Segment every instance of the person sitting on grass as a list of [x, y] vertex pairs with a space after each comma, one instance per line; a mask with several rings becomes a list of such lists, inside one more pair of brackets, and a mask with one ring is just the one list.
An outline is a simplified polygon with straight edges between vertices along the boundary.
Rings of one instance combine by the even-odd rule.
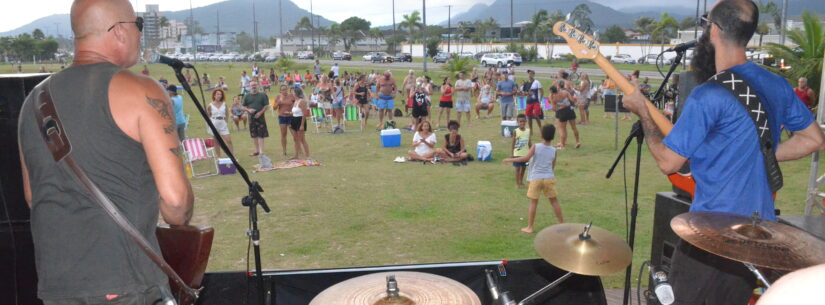
[[557, 150], [552, 144], [555, 132], [555, 127], [550, 124], [542, 126], [541, 133], [543, 142], [533, 145], [525, 156], [504, 159], [502, 162], [526, 162], [532, 158], [532, 166], [528, 177], [529, 185], [527, 193], [530, 203], [527, 227], [520, 229], [525, 233], [533, 233], [533, 227], [539, 198], [542, 194], [549, 199], [557, 219], [558, 223], [564, 223], [561, 208], [557, 197], [556, 186], [556, 181], [554, 172], [557, 158], [556, 154]]
[[468, 155], [465, 149], [465, 144], [464, 140], [458, 132], [460, 125], [456, 120], [450, 120], [447, 125], [449, 133], [445, 135], [445, 141], [442, 148], [437, 149], [436, 153], [443, 162], [454, 162], [455, 165], [459, 165], [459, 161], [462, 165], [466, 165]]
[[[513, 139], [511, 148], [513, 152], [513, 158], [518, 158], [527, 155], [531, 145], [530, 130], [526, 128], [527, 122], [527, 118], [525, 114], [519, 114], [517, 117], [518, 128], [516, 128], [512, 136]], [[518, 162], [512, 162], [515, 169], [516, 188], [523, 188], [524, 184], [523, 183], [524, 174], [527, 166], [527, 161], [522, 161]]]
[[434, 162], [435, 151], [434, 148], [437, 141], [435, 134], [433, 132], [430, 122], [426, 120], [422, 120], [422, 122], [418, 125], [417, 130], [414, 136], [412, 144], [413, 150], [408, 151], [408, 158], [412, 161], [417, 161]]

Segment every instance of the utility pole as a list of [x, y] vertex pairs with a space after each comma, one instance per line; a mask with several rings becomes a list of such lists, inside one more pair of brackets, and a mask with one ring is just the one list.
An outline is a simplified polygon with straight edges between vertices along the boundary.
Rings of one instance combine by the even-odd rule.
[[422, 20], [423, 26], [422, 40], [423, 42], [422, 47], [424, 54], [423, 59], [423, 69], [424, 73], [427, 73], [427, 35], [426, 12], [426, 0], [422, 0], [422, 6], [423, 16]]
[[220, 31], [220, 11], [218, 10], [216, 10], [216, 14], [217, 28], [216, 36], [218, 48], [221, 48], [220, 37], [221, 32]]
[[513, 19], [514, 21], [513, 14], [513, 0], [510, 0], [510, 24], [509, 35], [509, 39], [512, 43], [513, 37], [513, 31], [514, 33], [513, 26]]
[[258, 51], [258, 31], [256, 17], [255, 0], [252, 0], [252, 8], [253, 24], [254, 42], [253, 49], [253, 53]]
[[312, 51], [313, 53], [315, 49], [315, 45], [314, 26], [314, 17], [312, 0], [310, 0], [310, 25], [311, 39]]
[[448, 21], [447, 35], [448, 37], [447, 42], [448, 50], [447, 48], [447, 53], [450, 54], [451, 38], [451, 6], [453, 5], [447, 5], [448, 11]]
[[283, 37], [282, 8], [282, 0], [278, 0], [279, 23], [279, 41], [278, 43], [280, 51], [282, 57], [283, 55]]
[[781, 17], [782, 15], [781, 21], [780, 36], [780, 44], [784, 46], [785, 44], [786, 38], [786, 34], [787, 12], [788, 2], [787, 0], [783, 0], [782, 6]]
[[395, 0], [392, 0], [392, 10], [393, 30], [393, 34], [392, 32], [393, 41], [392, 45], [393, 53], [396, 51], [395, 44], [396, 28], [395, 11]]
[[695, 41], [698, 37], [698, 28], [700, 23], [699, 14], [699, 8], [700, 4], [699, 0], [697, 0], [696, 9], [696, 14], [694, 28], [694, 39]]
[[59, 23], [55, 22], [54, 24], [56, 29], [56, 32], [55, 37], [56, 37], [60, 36], [59, 27]]
[[190, 35], [192, 44], [192, 49], [191, 54], [195, 54], [197, 50], [196, 46], [195, 35], [194, 21], [192, 5], [192, 1], [191, 0], [189, 1], [190, 7], [190, 23], [188, 31]]

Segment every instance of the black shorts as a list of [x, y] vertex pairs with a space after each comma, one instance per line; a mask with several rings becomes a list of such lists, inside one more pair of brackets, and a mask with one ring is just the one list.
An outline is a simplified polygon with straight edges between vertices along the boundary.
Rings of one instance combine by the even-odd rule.
[[576, 115], [572, 108], [568, 107], [556, 111], [555, 117], [561, 122], [565, 122], [576, 119]]
[[301, 122], [303, 121], [303, 131], [307, 131], [306, 130], [307, 125], [306, 120], [303, 120], [304, 116], [300, 117], [292, 117], [290, 124], [290, 128], [294, 131], [298, 131], [301, 126]]
[[439, 103], [439, 107], [444, 108], [453, 108], [453, 104], [452, 102], [448, 102], [440, 101]]
[[412, 114], [413, 118], [416, 118], [425, 117], [429, 115], [426, 105], [421, 105], [423, 106], [414, 106], [412, 109]]
[[359, 104], [364, 105], [368, 104], [368, 100], [365, 98], [363, 99], [359, 98], [357, 99]]

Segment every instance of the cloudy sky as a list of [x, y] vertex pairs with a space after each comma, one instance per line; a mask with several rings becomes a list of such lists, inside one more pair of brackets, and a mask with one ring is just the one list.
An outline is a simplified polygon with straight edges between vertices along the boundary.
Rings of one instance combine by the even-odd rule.
[[[392, 23], [392, 14], [388, 8], [389, 0], [362, 0], [352, 1], [330, 0], [312, 0], [314, 12], [332, 20], [340, 22], [354, 14], [366, 19], [377, 25], [386, 25]], [[72, 0], [32, 0], [24, 1], [4, 0], [8, 1], [15, 1], [13, 9], [0, 9], [0, 32], [12, 30], [39, 18], [55, 14], [65, 14], [69, 12]], [[447, 19], [447, 5], [452, 5], [453, 13], [465, 11], [475, 4], [480, 3], [490, 4], [495, 0], [427, 0], [428, 14], [428, 23], [436, 23]], [[189, 1], [181, 0], [130, 0], [135, 8], [142, 12], [146, 4], [159, 4], [162, 10], [168, 10], [175, 11], [189, 8]], [[397, 19], [402, 14], [421, 9], [421, 2], [413, 0], [396, 0], [396, 7]], [[610, 6], [617, 7], [612, 2], [630, 3], [634, 5], [657, 4], [664, 5], [673, 0], [639, 0], [623, 2], [622, 1], [596, 0], [596, 1]], [[193, 7], [204, 6], [224, 0], [191, 0]], [[309, 0], [293, 1], [303, 8], [309, 10]], [[514, 0], [516, 3], [535, 0]]]

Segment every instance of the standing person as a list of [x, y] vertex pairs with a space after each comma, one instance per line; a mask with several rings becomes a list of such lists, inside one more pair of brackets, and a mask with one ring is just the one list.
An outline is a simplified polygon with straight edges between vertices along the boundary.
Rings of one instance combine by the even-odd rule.
[[560, 136], [560, 142], [555, 146], [559, 149], [566, 149], [567, 137], [567, 132], [566, 127], [569, 123], [574, 134], [576, 141], [575, 148], [579, 148], [581, 145], [578, 131], [576, 125], [576, 115], [573, 109], [570, 101], [572, 97], [568, 91], [564, 89], [564, 82], [559, 81], [556, 87], [551, 87], [551, 102], [556, 112], [555, 116], [557, 120], [558, 128]]
[[380, 122], [377, 127], [380, 131], [384, 122], [384, 115], [386, 114], [389, 125], [393, 128], [395, 128], [395, 122], [393, 121], [394, 99], [397, 89], [396, 83], [395, 79], [391, 76], [391, 72], [388, 70], [384, 72], [383, 77], [379, 77], [376, 81], [377, 93], [376, 105], [378, 109]]
[[497, 82], [496, 88], [496, 92], [497, 96], [500, 96], [501, 112], [502, 120], [510, 120], [514, 117], [515, 109], [515, 101], [513, 96], [517, 93], [517, 86], [515, 82], [511, 80], [507, 77], [507, 71], [504, 71], [502, 79]]
[[[37, 86], [34, 92], [50, 91], [64, 131], [70, 136], [73, 144], [71, 156], [101, 191], [114, 199], [114, 205], [149, 243], [152, 250], [160, 254], [155, 230], [160, 213], [164, 221], [174, 226], [187, 225], [192, 216], [194, 198], [191, 187], [182, 169], [178, 140], [169, 99], [155, 80], [128, 70], [138, 62], [143, 19], [135, 15], [129, 2], [124, 0], [89, 0], [72, 2], [71, 21], [75, 47], [73, 65], [51, 76], [48, 88]], [[131, 304], [159, 304], [163, 297], [161, 290], [169, 292], [168, 278], [113, 221], [65, 167], [57, 162], [44, 142], [40, 123], [34, 118], [42, 95], [35, 93], [28, 96], [20, 111], [18, 134], [24, 198], [31, 209], [31, 225], [38, 284], [37, 295], [46, 305], [106, 303]]]
[[273, 87], [278, 85], [278, 77], [276, 73], [274, 68], [271, 68], [268, 75], [269, 79], [269, 81]]
[[472, 84], [471, 98], [472, 97], [477, 97], [479, 93], [480, 87], [481, 89], [481, 84], [479, 81], [479, 76], [477, 72], [477, 68], [473, 67], [471, 76], [470, 77]]
[[526, 107], [526, 115], [528, 119], [530, 131], [532, 135], [533, 125], [533, 121], [535, 120], [537, 124], [537, 128], [541, 129], [543, 116], [540, 100], [544, 95], [544, 90], [541, 85], [541, 84], [535, 77], [535, 72], [532, 70], [528, 70], [528, 85], [526, 89], [527, 96]]
[[[612, 95], [616, 95], [616, 84], [610, 77], [606, 75], [605, 78], [602, 83], [602, 99], [603, 103], [606, 103], [607, 96]], [[615, 119], [615, 113], [611, 113], [609, 114], [611, 118]], [[608, 114], [606, 111], [603, 115], [603, 118], [608, 118]]]
[[435, 162], [434, 155], [435, 157], [435, 152], [434, 148], [436, 144], [437, 140], [429, 121], [423, 120], [418, 126], [413, 138], [412, 146], [412, 150], [408, 151], [408, 159], [414, 161]]
[[453, 90], [449, 77], [445, 77], [442, 84], [440, 91], [441, 91], [441, 95], [439, 103], [439, 114], [436, 128], [441, 128], [442, 116], [445, 112], [447, 113], [446, 117], [448, 122], [450, 119], [450, 113], [453, 106], [453, 102], [452, 98]]
[[424, 120], [427, 120], [429, 115], [429, 103], [427, 99], [427, 89], [424, 83], [417, 83], [414, 90], [411, 94], [410, 98], [411, 98], [413, 102], [412, 109], [412, 117], [413, 117], [411, 129], [415, 131], [418, 127], [418, 124]]
[[[212, 101], [206, 109], [211, 121], [217, 130], [220, 136], [227, 145], [230, 152], [234, 154], [230, 133], [226, 120], [227, 112], [224, 91], [220, 89], [217, 89], [212, 92]], [[221, 158], [221, 149], [217, 147], [216, 152], [217, 157]], [[207, 133], [214, 136], [217, 142], [217, 137], [212, 132], [210, 128], [207, 128]]]
[[578, 124], [585, 125], [589, 123], [589, 106], [591, 95], [591, 83], [589, 79], [589, 75], [583, 71], [581, 74], [579, 86], [575, 88], [578, 93], [576, 97], [576, 106], [579, 110], [579, 115], [582, 117]]
[[[526, 127], [527, 123], [527, 117], [523, 114], [519, 114], [517, 117], [518, 128], [515, 129], [512, 139], [511, 151], [513, 152], [512, 158], [517, 158], [526, 156], [530, 149], [532, 143], [530, 137], [531, 131]], [[524, 174], [528, 163], [527, 162], [512, 162], [515, 169], [515, 174], [516, 188], [518, 189], [523, 187]]]
[[291, 125], [292, 119], [292, 108], [294, 104], [295, 98], [292, 94], [290, 88], [287, 84], [282, 84], [279, 88], [279, 95], [275, 97], [275, 105], [278, 116], [278, 120], [280, 131], [280, 138], [283, 156], [287, 156], [287, 138], [289, 126]]
[[[449, 133], [445, 135], [445, 141], [442, 148], [436, 150], [436, 153], [443, 162], [454, 162], [453, 165], [466, 165], [467, 163], [468, 154], [465, 148], [465, 141], [458, 132], [460, 125], [455, 119], [448, 122], [448, 127]], [[461, 164], [457, 163], [461, 161]]]
[[[428, 111], [428, 116], [433, 113], [432, 108], [432, 104], [433, 87], [431, 78], [429, 76], [425, 75], [422, 80], [424, 92], [426, 96], [427, 107]], [[427, 119], [429, 120], [429, 116]]]
[[816, 106], [815, 102], [816, 96], [814, 90], [807, 86], [808, 79], [804, 77], [798, 78], [798, 85], [794, 89], [794, 91], [797, 96], [805, 105], [809, 110], [813, 111]]
[[249, 119], [249, 128], [251, 137], [255, 147], [255, 152], [249, 155], [252, 156], [257, 156], [263, 154], [264, 140], [269, 136], [264, 113], [270, 108], [268, 96], [264, 93], [258, 91], [258, 84], [255, 80], [249, 82], [250, 92], [245, 95], [243, 99], [243, 105], [248, 113]]
[[[405, 91], [405, 97], [411, 97], [416, 86], [416, 80], [414, 70], [410, 69], [408, 75], [404, 78], [402, 86]], [[405, 115], [409, 115], [409, 110], [413, 107], [411, 98], [409, 98], [405, 101]]]
[[316, 80], [320, 80], [320, 77], [322, 73], [319, 60], [316, 59], [313, 68], [313, 72], [316, 79]]
[[362, 131], [367, 125], [367, 122], [369, 118], [370, 110], [369, 100], [370, 98], [370, 91], [367, 86], [365, 82], [366, 78], [364, 75], [359, 75], [353, 89], [351, 94], [353, 95], [358, 102], [359, 109], [362, 117], [361, 127]]
[[310, 154], [307, 142], [305, 136], [307, 125], [307, 117], [309, 110], [306, 102], [304, 99], [304, 91], [299, 87], [293, 87], [293, 96], [296, 98], [291, 110], [292, 116], [290, 127], [291, 128], [293, 136], [295, 148], [295, 155], [290, 159], [300, 159], [302, 150], [306, 160], [310, 159]]
[[336, 121], [336, 125], [333, 130], [341, 128], [344, 118], [343, 119], [344, 109], [344, 102], [346, 93], [340, 79], [335, 79], [333, 83], [334, 83], [333, 90], [334, 94], [332, 107], [333, 111], [333, 116]]
[[249, 90], [249, 84], [252, 79], [248, 76], [246, 71], [242, 71], [242, 73], [240, 79], [240, 88], [241, 94], [245, 94], [250, 91]]
[[[763, 220], [776, 221], [775, 208], [760, 138], [753, 120], [732, 91], [709, 79], [724, 70], [734, 73], [747, 82], [766, 110], [771, 140], [774, 144], [776, 160], [780, 162], [804, 158], [813, 152], [825, 149], [825, 136], [811, 114], [798, 99], [785, 79], [747, 60], [746, 47], [757, 27], [759, 14], [757, 6], [751, 1], [737, 0], [720, 0], [714, 5], [708, 15], [702, 17], [703, 34], [695, 49], [691, 65], [699, 82], [706, 82], [692, 89], [680, 112], [679, 119], [665, 138], [655, 124], [638, 89], [626, 94], [623, 101], [626, 108], [639, 116], [649, 149], [662, 173], [674, 173], [689, 160], [697, 188], [689, 211], [708, 211], [732, 213], [750, 217], [756, 211]], [[680, 241], [673, 255], [670, 276], [677, 304], [743, 304], [748, 302], [756, 283], [755, 277], [741, 263], [720, 257]], [[781, 126], [794, 132], [794, 136], [781, 143]]]
[[475, 108], [477, 116], [476, 115], [477, 119], [480, 119], [480, 110], [487, 110], [486, 118], [490, 118], [493, 111], [495, 103], [493, 103], [493, 90], [487, 79], [483, 79], [481, 84], [480, 93], [478, 97], [478, 102]]
[[331, 70], [333, 73], [333, 79], [335, 79], [339, 78], [339, 68], [338, 63], [334, 63], [332, 67], [331, 66]]
[[[141, 74], [145, 76], [149, 76], [150, 74], [150, 72], [147, 65], [144, 65], [143, 67], [143, 71], [142, 69]], [[44, 70], [43, 72], [45, 72]]]
[[258, 66], [256, 62], [254, 63], [253, 64], [251, 69], [252, 71], [252, 77], [259, 77], [260, 75], [260, 71]]
[[317, 87], [319, 98], [319, 105], [324, 111], [326, 117], [332, 117], [332, 112], [334, 97], [334, 90], [333, 85], [327, 75], [321, 75], [320, 81]]
[[245, 130], [247, 125], [247, 114], [240, 102], [242, 95], [237, 95], [233, 97], [233, 103], [230, 109], [233, 121], [236, 127], [236, 131], [240, 130], [239, 124], [242, 120]]
[[539, 197], [543, 195], [548, 198], [553, 209], [556, 217], [559, 224], [564, 223], [563, 216], [557, 196], [555, 170], [557, 155], [556, 149], [552, 146], [552, 142], [555, 132], [555, 126], [548, 124], [541, 128], [541, 134], [543, 142], [533, 145], [525, 156], [517, 158], [508, 158], [503, 160], [503, 162], [526, 162], [532, 160], [532, 164], [530, 172], [527, 179], [529, 183], [527, 196], [530, 200], [530, 205], [528, 213], [528, 226], [520, 230], [529, 234], [535, 232], [533, 228]]
[[[470, 119], [471, 115], [470, 111], [471, 107], [471, 93], [473, 89], [473, 85], [471, 80], [466, 79], [466, 74], [463, 70], [459, 74], [459, 78], [456, 82], [455, 87], [455, 105], [457, 116], [457, 121], [460, 126], [461, 122], [461, 116], [462, 112], [466, 113], [467, 118], [467, 122], [466, 126], [469, 127], [470, 125]], [[449, 122], [449, 115], [448, 120]]]
[[574, 57], [570, 67], [571, 71], [570, 74], [572, 78], [579, 78], [579, 76], [577, 72], [579, 67], [578, 59]]
[[186, 137], [185, 135], [187, 119], [184, 113], [183, 108], [183, 100], [182, 96], [178, 95], [177, 90], [177, 86], [173, 84], [167, 87], [166, 89], [173, 106], [176, 124], [177, 133], [179, 141], [183, 141]]

